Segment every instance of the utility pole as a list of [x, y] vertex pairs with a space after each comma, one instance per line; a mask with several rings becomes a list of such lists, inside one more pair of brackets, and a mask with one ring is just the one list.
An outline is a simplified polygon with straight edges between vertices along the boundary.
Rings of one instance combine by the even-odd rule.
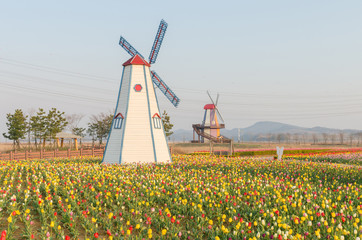
[[240, 143], [241, 137], [241, 130], [242, 129], [238, 128], [238, 143]]

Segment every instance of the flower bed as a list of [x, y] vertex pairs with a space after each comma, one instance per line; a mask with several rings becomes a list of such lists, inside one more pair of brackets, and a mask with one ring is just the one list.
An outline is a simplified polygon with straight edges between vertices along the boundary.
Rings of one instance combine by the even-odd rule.
[[34, 238], [39, 239], [104, 239], [274, 239], [356, 239], [362, 235], [362, 207], [361, 202], [362, 172], [360, 168], [320, 164], [311, 162], [303, 163], [296, 161], [276, 161], [264, 159], [179, 155], [173, 157], [173, 163], [165, 165], [101, 165], [99, 159], [86, 159], [13, 161], [0, 161], [0, 229], [6, 239]]
[[[284, 149], [284, 155], [291, 156], [313, 156], [316, 154], [338, 153], [342, 153], [361, 152], [362, 150], [361, 148], [354, 148], [336, 149], [314, 148], [288, 148]], [[276, 149], [244, 149], [242, 150], [238, 150], [234, 152], [233, 156], [235, 157], [240, 156], [238, 157], [253, 156], [257, 156], [276, 155]], [[214, 151], [215, 156], [216, 155], [228, 155], [229, 151], [229, 150], [224, 149], [226, 150], [218, 151]], [[208, 151], [196, 151], [196, 152], [189, 154], [192, 155], [210, 155]]]
[[362, 166], [362, 152], [355, 151], [347, 152], [343, 152], [337, 151], [339, 152], [329, 152], [313, 154], [286, 155], [284, 158], [288, 159], [288, 158], [306, 161], [316, 162], [327, 163], [336, 163], [354, 165], [358, 165]]

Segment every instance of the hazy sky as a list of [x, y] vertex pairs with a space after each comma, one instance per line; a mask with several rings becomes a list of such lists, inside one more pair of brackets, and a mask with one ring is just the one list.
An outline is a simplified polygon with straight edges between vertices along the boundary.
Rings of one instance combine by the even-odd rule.
[[210, 102], [205, 90], [210, 90], [214, 97], [220, 92], [219, 107], [227, 128], [246, 127], [258, 121], [277, 121], [306, 127], [321, 126], [325, 127], [362, 129], [362, 13], [362, 0], [342, 1], [338, 0], [310, 1], [271, 0], [257, 1], [81, 1], [36, 1], [0, 1], [0, 133], [6, 131], [6, 114], [20, 108], [27, 112], [42, 107], [46, 109], [55, 107], [69, 114], [76, 113], [85, 114], [83, 125], [87, 122], [90, 115], [114, 110], [118, 91], [123, 63], [131, 57], [117, 44], [121, 34], [144, 56], [148, 56], [160, 19], [165, 19], [169, 25], [156, 63], [152, 66], [182, 101], [177, 109], [159, 92], [160, 110], [168, 110], [176, 129], [191, 129], [192, 123], [201, 123], [203, 115], [203, 106]]

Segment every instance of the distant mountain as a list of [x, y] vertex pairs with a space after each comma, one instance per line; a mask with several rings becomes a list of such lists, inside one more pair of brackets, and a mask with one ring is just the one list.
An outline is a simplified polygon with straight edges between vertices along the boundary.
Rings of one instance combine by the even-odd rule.
[[[310, 135], [317, 134], [319, 135], [323, 133], [332, 134], [337, 134], [341, 132], [348, 134], [361, 132], [361, 130], [347, 129], [335, 129], [316, 126], [318, 127], [308, 128], [277, 122], [265, 121], [255, 123], [251, 126], [245, 128], [241, 128], [241, 135], [244, 141], [264, 141], [272, 136], [276, 137], [275, 136], [279, 134], [301, 135], [305, 134]], [[171, 141], [188, 142], [193, 139], [193, 133], [192, 129], [188, 130], [180, 129], [174, 131], [174, 133], [171, 137]], [[238, 139], [238, 130], [239, 129], [235, 128], [230, 130], [226, 129], [221, 130], [221, 134], [229, 138]]]
[[308, 129], [288, 124], [280, 123], [281, 122], [262, 121], [264, 122], [258, 122], [251, 126], [243, 129], [240, 131], [245, 134], [256, 134], [275, 133], [292, 133], [305, 131]]

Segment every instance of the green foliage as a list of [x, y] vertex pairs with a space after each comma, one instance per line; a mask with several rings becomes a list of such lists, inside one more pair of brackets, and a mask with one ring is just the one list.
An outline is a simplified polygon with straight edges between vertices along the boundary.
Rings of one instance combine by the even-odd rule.
[[[276, 150], [263, 150], [259, 151], [250, 151], [236, 152], [235, 151], [234, 156], [257, 156], [270, 155], [274, 155], [276, 154]], [[329, 151], [326, 149], [298, 149], [296, 150], [284, 150], [283, 154], [300, 154], [313, 153], [317, 153]]]
[[19, 148], [20, 146], [20, 139], [24, 139], [25, 137], [26, 132], [27, 128], [27, 124], [26, 120], [27, 116], [24, 115], [21, 109], [16, 109], [14, 113], [15, 114], [7, 114], [7, 122], [6, 124], [8, 129], [8, 133], [3, 133], [3, 136], [8, 139], [13, 140], [15, 146], [15, 143]]
[[[72, 133], [76, 135], [81, 137], [85, 137], [86, 128], [77, 127], [73, 127], [75, 128], [72, 128]], [[80, 143], [82, 143], [82, 139], [80, 139]]]
[[45, 137], [46, 129], [45, 123], [46, 115], [45, 111], [41, 108], [39, 108], [39, 111], [34, 116], [30, 117], [29, 125], [30, 131], [33, 135], [35, 142], [36, 147], [37, 145], [37, 141], [44, 138]]
[[168, 137], [170, 136], [174, 133], [171, 131], [174, 125], [170, 122], [170, 117], [164, 109], [163, 115], [162, 113], [162, 117], [163, 127], [167, 138]]
[[[234, 152], [233, 156], [237, 157], [250, 156], [261, 156], [272, 155], [276, 155], [276, 150], [254, 150], [252, 151], [246, 151], [238, 152]], [[294, 150], [284, 150], [283, 154], [298, 154], [317, 153], [323, 153], [321, 152], [332, 151], [328, 149], [296, 149]], [[189, 154], [190, 155], [209, 155], [209, 152], [197, 152]], [[229, 153], [226, 151], [219, 152], [221, 151], [219, 151], [215, 151], [214, 154], [217, 155], [226, 155]]]
[[92, 116], [92, 118], [91, 123], [88, 123], [88, 127], [87, 131], [90, 136], [92, 137], [93, 141], [96, 139], [99, 141], [99, 144], [102, 144], [104, 138], [107, 138], [112, 122], [113, 118], [113, 114], [108, 114], [100, 113], [102, 114]]
[[67, 126], [68, 122], [67, 122], [65, 117], [64, 116], [65, 112], [61, 112], [55, 108], [52, 108], [48, 113], [45, 120], [46, 132], [46, 136], [47, 136], [53, 139], [55, 138], [57, 133], [59, 133]]
[[[234, 156], [259, 156], [270, 155], [274, 155], [276, 154], [276, 150], [263, 150], [259, 151], [254, 151], [236, 152], [235, 151]], [[325, 152], [329, 150], [327, 149], [297, 149], [295, 150], [284, 150], [283, 154], [293, 154], [310, 153], [316, 153]]]
[[79, 136], [84, 137], [85, 137], [86, 128], [76, 127], [72, 129], [72, 133]]
[[357, 165], [362, 166], [362, 152], [357, 152], [351, 153], [347, 151], [343, 152], [343, 151], [337, 153], [335, 152], [323, 154], [317, 154], [313, 155], [313, 154], [304, 155], [296, 156], [291, 156], [293, 157], [286, 156], [285, 159], [292, 159], [296, 160], [312, 162], [325, 163], [333, 163], [340, 164]]
[[35, 144], [37, 145], [37, 141], [43, 140], [43, 144], [45, 144], [46, 139], [54, 139], [56, 136], [56, 134], [64, 130], [68, 123], [64, 116], [64, 112], [61, 112], [55, 108], [48, 111], [48, 115], [41, 107], [35, 115], [30, 118], [29, 127], [32, 133], [35, 140]]

